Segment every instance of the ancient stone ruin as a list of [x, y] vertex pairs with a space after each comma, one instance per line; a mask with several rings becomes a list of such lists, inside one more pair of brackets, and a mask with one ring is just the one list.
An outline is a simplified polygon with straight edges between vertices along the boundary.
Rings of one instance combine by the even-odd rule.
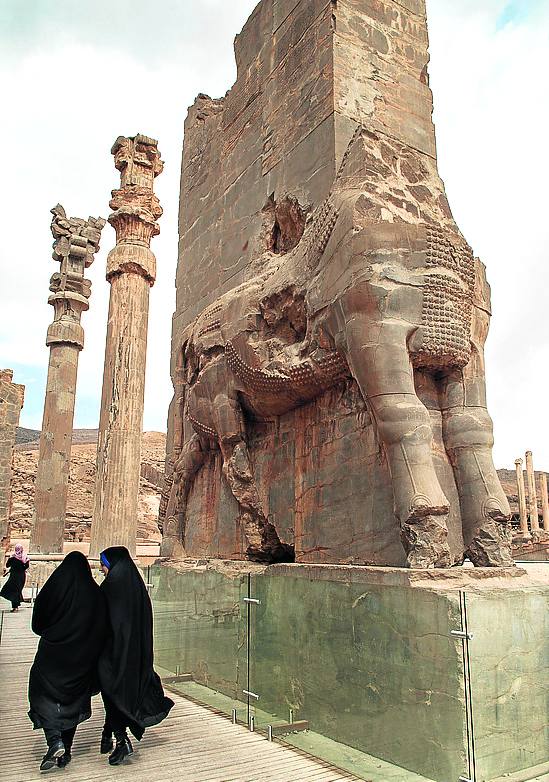
[[50, 351], [38, 465], [35, 487], [35, 519], [31, 539], [31, 547], [34, 552], [53, 553], [62, 551], [65, 521], [79, 352], [84, 348], [84, 331], [80, 322], [82, 313], [89, 308], [88, 300], [91, 294], [91, 282], [83, 276], [86, 270], [93, 262], [95, 253], [99, 251], [99, 240], [106, 220], [99, 218], [68, 218], [62, 206], [58, 204], [52, 210], [53, 260], [60, 263], [60, 270], [51, 276], [48, 303], [54, 307], [54, 319], [48, 328], [46, 343]]
[[1, 548], [5, 549], [9, 544], [10, 534], [9, 525], [12, 503], [12, 469], [17, 428], [19, 423], [19, 419], [24, 400], [24, 386], [13, 383], [13, 370], [3, 368], [0, 372], [0, 534]]
[[483, 348], [490, 318], [490, 292], [483, 268], [454, 222], [438, 172], [429, 79], [425, 0], [393, 2], [338, 0], [261, 0], [235, 41], [238, 81], [222, 100], [199, 94], [186, 119], [182, 172], [179, 261], [172, 345], [172, 375], [175, 392], [169, 415], [167, 479], [161, 510], [164, 555], [202, 556], [423, 567], [447, 567], [469, 556], [476, 565], [512, 565], [508, 504], [492, 462], [492, 423], [486, 407]]
[[118, 137], [112, 148], [115, 164], [121, 175], [121, 187], [113, 191], [110, 203], [113, 213], [107, 218], [116, 231], [116, 245], [108, 255], [106, 277], [111, 286], [97, 454], [97, 470], [90, 553], [96, 556], [101, 549], [113, 545], [125, 545], [135, 554], [137, 530], [137, 510], [140, 474], [148, 320], [149, 292], [156, 279], [156, 259], [150, 248], [151, 238], [159, 234], [158, 218], [163, 214], [160, 203], [153, 191], [154, 179], [162, 172], [163, 166], [155, 139], [138, 134], [134, 137]]

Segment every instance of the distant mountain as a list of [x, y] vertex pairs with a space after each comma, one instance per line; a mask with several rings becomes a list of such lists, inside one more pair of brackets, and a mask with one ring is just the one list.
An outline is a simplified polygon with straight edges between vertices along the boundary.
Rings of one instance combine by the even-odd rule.
[[[16, 434], [16, 445], [19, 449], [24, 448], [33, 449], [38, 447], [41, 431], [22, 427], [18, 427]], [[98, 438], [98, 429], [74, 429], [72, 439], [73, 443], [96, 443]]]
[[40, 431], [26, 428], [22, 427], [18, 427], [16, 431], [16, 444], [29, 443], [39, 440], [40, 435]]

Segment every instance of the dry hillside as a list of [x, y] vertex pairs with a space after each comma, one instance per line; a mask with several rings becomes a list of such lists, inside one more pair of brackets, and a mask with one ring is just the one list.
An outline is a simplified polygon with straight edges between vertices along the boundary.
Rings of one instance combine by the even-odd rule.
[[[65, 540], [86, 540], [89, 536], [93, 507], [97, 430], [75, 430], [72, 449]], [[163, 474], [166, 443], [166, 435], [158, 432], [145, 432], [142, 438], [142, 477], [140, 483], [138, 514], [138, 542], [159, 542], [160, 536], [157, 525], [161, 478]], [[38, 454], [38, 431], [33, 439], [30, 430], [25, 430], [21, 439], [15, 449], [13, 483], [13, 507], [11, 520], [12, 538], [29, 537], [34, 507], [34, 485]]]

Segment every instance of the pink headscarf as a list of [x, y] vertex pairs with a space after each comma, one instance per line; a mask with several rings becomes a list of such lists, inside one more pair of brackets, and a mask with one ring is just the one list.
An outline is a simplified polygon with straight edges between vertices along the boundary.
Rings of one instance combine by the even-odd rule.
[[24, 564], [28, 561], [28, 557], [25, 555], [23, 547], [21, 544], [16, 544], [15, 547], [15, 551], [14, 556]]

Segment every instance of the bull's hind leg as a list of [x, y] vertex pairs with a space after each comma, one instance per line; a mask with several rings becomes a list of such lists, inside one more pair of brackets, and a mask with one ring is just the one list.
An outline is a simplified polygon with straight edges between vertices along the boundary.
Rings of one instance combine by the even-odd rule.
[[391, 474], [394, 497], [395, 513], [400, 523], [401, 540], [406, 553], [408, 566], [419, 568], [448, 566], [450, 562], [447, 522], [449, 504], [439, 484], [432, 459], [432, 431], [429, 413], [416, 394], [412, 368], [407, 345], [409, 326], [402, 321], [392, 320], [373, 322], [356, 307], [354, 312], [345, 315], [345, 339], [349, 366], [372, 413]]
[[216, 396], [213, 402], [213, 408], [223, 459], [223, 472], [229, 486], [241, 509], [241, 517], [246, 540], [247, 554], [250, 559], [273, 562], [291, 559], [289, 549], [281, 543], [274, 527], [264, 514], [256, 484], [245, 436], [245, 422], [241, 407], [236, 395], [221, 393]]
[[444, 380], [441, 396], [441, 407], [443, 414], [443, 434], [446, 449], [453, 465], [460, 502], [466, 554], [476, 566], [512, 566], [510, 515], [509, 505], [500, 483], [492, 458], [493, 435], [492, 422], [486, 407], [484, 375], [480, 370], [482, 363], [480, 354], [475, 350], [472, 357], [464, 372], [456, 372]]
[[174, 465], [171, 488], [165, 512], [165, 518], [161, 552], [162, 556], [176, 557], [184, 554], [186, 503], [193, 478], [204, 462], [209, 447], [206, 439], [201, 437], [194, 432], [184, 445], [180, 455]]

